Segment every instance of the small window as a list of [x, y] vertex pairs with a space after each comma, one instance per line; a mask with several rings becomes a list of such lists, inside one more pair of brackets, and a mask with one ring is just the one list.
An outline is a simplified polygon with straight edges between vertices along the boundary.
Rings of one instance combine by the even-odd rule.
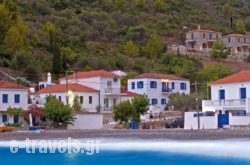
[[175, 89], [175, 83], [173, 82], [171, 83], [172, 89]]
[[166, 104], [166, 99], [164, 98], [161, 99], [161, 104], [164, 105]]
[[186, 90], [186, 83], [181, 83], [180, 86], [181, 91], [182, 90]]
[[156, 105], [157, 104], [157, 100], [158, 99], [154, 98], [151, 100], [152, 104], [152, 105]]
[[207, 37], [206, 36], [204, 32], [203, 34], [203, 38]]
[[191, 39], [194, 39], [194, 34], [192, 32], [191, 36]]
[[240, 38], [238, 38], [238, 44], [240, 42]]
[[7, 123], [8, 121], [8, 116], [5, 114], [3, 114], [2, 117], [2, 123]]
[[80, 96], [80, 104], [83, 104], [83, 96]]
[[132, 82], [131, 84], [131, 88], [134, 89], [135, 89], [135, 82]]
[[20, 103], [20, 94], [15, 94], [14, 97], [14, 103]]
[[229, 37], [228, 40], [229, 44], [231, 41], [231, 39]]
[[143, 87], [143, 81], [138, 81], [137, 83], [137, 87], [138, 89], [142, 89]]
[[8, 103], [8, 94], [3, 94], [2, 97], [2, 103]]
[[241, 47], [237, 47], [237, 51], [240, 52], [241, 52]]
[[155, 81], [150, 81], [150, 88], [157, 88], [157, 82]]
[[61, 96], [58, 96], [58, 100], [61, 101]]
[[209, 34], [209, 39], [212, 40], [212, 34]]
[[89, 96], [89, 104], [92, 104], [92, 96]]
[[107, 87], [111, 87], [112, 85], [112, 81], [107, 81]]

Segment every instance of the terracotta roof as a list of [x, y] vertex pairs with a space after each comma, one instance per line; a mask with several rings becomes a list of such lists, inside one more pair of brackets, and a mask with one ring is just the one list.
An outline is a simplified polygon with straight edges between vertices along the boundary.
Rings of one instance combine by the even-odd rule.
[[210, 32], [215, 33], [221, 34], [221, 32], [214, 31], [212, 30], [200, 29], [197, 29], [189, 31], [189, 33], [192, 32], [209, 32], [212, 33]]
[[145, 78], [160, 79], [164, 79], [175, 80], [187, 80], [187, 79], [180, 77], [170, 74], [166, 74], [152, 73], [144, 73], [142, 74], [137, 76], [133, 78], [130, 79], [134, 79]]
[[249, 35], [237, 34], [231, 34], [223, 36], [223, 38], [226, 37], [250, 37]]
[[130, 97], [135, 97], [141, 95], [133, 92], [127, 91], [121, 96]]
[[[58, 85], [53, 85], [42, 89], [37, 92], [37, 93], [41, 94], [42, 93], [59, 93], [66, 92], [66, 84], [56, 84]], [[68, 90], [75, 92], [96, 92], [99, 91], [92, 88], [86, 87], [86, 86], [75, 83], [71, 83], [69, 84], [68, 85]]]
[[222, 84], [232, 83], [245, 82], [250, 82], [250, 70], [245, 70], [247, 71], [241, 71], [237, 73], [231, 75], [218, 80], [213, 82], [209, 83], [209, 85]]
[[28, 91], [28, 88], [20, 85], [16, 83], [2, 80], [1, 82], [0, 80], [0, 88], [16, 89], [27, 89]]
[[[114, 78], [116, 77], [117, 79], [119, 76], [111, 72], [110, 72], [103, 70], [94, 70], [92, 71], [77, 72], [74, 74], [72, 74], [67, 77], [69, 79], [80, 78], [84, 78], [99, 77]], [[62, 77], [64, 78], [60, 78], [62, 79], [66, 79], [66, 77]]]

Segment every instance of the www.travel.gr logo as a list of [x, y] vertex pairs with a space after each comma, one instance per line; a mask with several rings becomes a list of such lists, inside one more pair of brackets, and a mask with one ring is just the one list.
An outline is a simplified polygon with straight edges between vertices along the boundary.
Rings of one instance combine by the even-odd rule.
[[101, 142], [100, 140], [87, 140], [84, 142], [80, 142], [79, 140], [73, 139], [69, 136], [67, 140], [31, 140], [27, 137], [23, 144], [15, 140], [10, 141], [10, 152], [13, 153], [17, 153], [21, 149], [25, 149], [26, 153], [30, 154], [37, 153], [45, 153], [43, 154], [50, 153], [79, 153], [88, 155], [92, 155], [96, 153], [99, 153], [99, 146]]

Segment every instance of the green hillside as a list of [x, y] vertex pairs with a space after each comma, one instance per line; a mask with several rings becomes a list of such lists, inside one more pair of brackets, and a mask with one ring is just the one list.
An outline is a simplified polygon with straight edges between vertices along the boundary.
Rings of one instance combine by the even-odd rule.
[[233, 32], [246, 33], [250, 30], [250, 5], [247, 0], [211, 0], [207, 1], [203, 0], [34, 0], [1, 0], [0, 11], [0, 67], [9, 67], [16, 70], [25, 72], [28, 78], [35, 80], [40, 78], [41, 73], [50, 71], [58, 76], [65, 73], [65, 70], [114, 69], [122, 69], [128, 71], [135, 71], [139, 72], [152, 71], [156, 71], [168, 73], [172, 73], [189, 78], [193, 76], [203, 66], [199, 60], [186, 57], [176, 57], [165, 54], [165, 44], [173, 42], [174, 43], [183, 43], [185, 31], [196, 28], [199, 23], [202, 28], [220, 31], [226, 34]]

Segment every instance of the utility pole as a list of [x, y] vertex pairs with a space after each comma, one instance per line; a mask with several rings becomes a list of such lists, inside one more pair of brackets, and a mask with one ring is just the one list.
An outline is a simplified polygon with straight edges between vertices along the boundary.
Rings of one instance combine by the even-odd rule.
[[199, 131], [200, 127], [200, 118], [199, 109], [198, 96], [198, 91], [197, 86], [198, 84], [196, 80], [194, 84], [195, 88], [196, 102], [197, 118], [198, 128]]

